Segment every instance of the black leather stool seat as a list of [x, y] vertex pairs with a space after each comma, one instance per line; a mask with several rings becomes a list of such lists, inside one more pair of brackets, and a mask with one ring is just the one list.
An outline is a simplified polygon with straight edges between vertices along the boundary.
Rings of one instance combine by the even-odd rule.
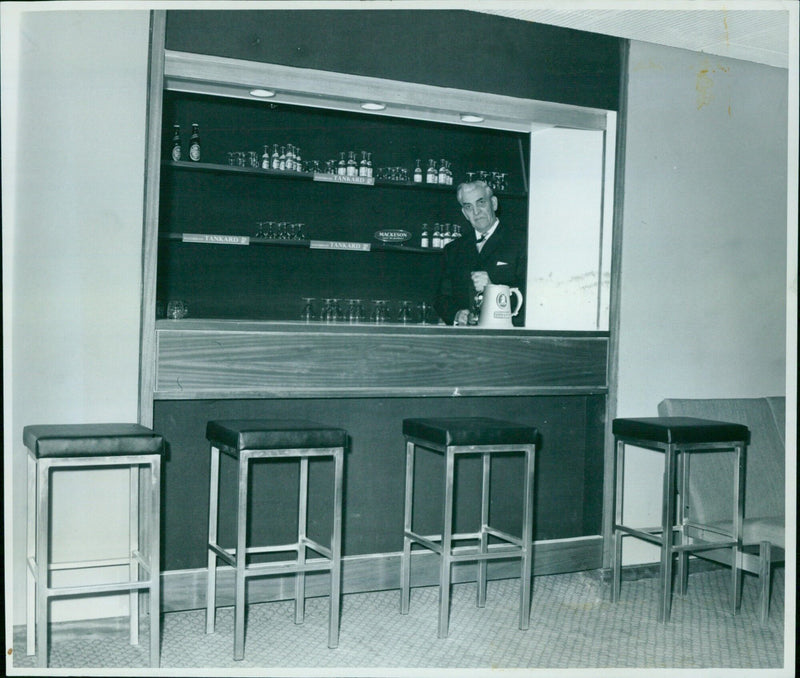
[[653, 417], [651, 418], [622, 418], [613, 420], [613, 435], [669, 444], [708, 443], [715, 443], [731, 441], [749, 441], [749, 427], [740, 424], [688, 417]]
[[111, 456], [164, 454], [164, 441], [162, 436], [139, 424], [117, 423], [99, 424], [32, 425], [24, 427], [23, 434], [24, 444], [36, 458]]
[[244, 450], [317, 448], [344, 447], [347, 441], [347, 433], [344, 429], [333, 428], [311, 421], [299, 419], [238, 419], [209, 421], [207, 425], [206, 436], [209, 441], [217, 442], [236, 452]]
[[456, 418], [412, 418], [403, 420], [403, 434], [444, 446], [477, 445], [531, 444], [536, 441], [538, 433], [536, 428], [485, 417], [458, 417]]

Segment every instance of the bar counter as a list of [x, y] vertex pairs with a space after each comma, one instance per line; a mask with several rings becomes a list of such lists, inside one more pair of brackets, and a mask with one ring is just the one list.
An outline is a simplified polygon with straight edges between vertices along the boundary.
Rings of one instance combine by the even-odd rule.
[[[537, 427], [541, 435], [536, 464], [534, 527], [534, 574], [600, 568], [602, 559], [601, 519], [608, 335], [603, 333], [496, 330], [438, 325], [362, 324], [185, 319], [157, 321], [153, 423], [170, 443], [164, 471], [164, 530], [165, 608], [185, 609], [202, 605], [204, 575], [209, 466], [205, 424], [213, 418], [307, 418], [346, 429], [350, 440], [345, 462], [343, 562], [343, 590], [352, 591], [399, 587], [399, 552], [402, 548], [404, 461], [403, 418], [433, 416], [492, 416]], [[286, 463], [254, 470], [253, 537], [261, 543], [288, 541], [296, 523], [297, 470]], [[515, 455], [493, 463], [492, 523], [513, 534], [518, 531], [521, 459]], [[417, 461], [424, 479], [418, 487], [420, 529], [434, 534], [440, 530], [442, 487], [436, 454]], [[458, 531], [474, 522], [480, 495], [479, 459], [468, 457], [458, 463], [455, 489], [461, 500], [454, 520]], [[323, 466], [311, 479], [309, 516], [315, 516], [311, 529], [323, 530], [329, 518], [327, 472]], [[254, 580], [253, 600], [289, 596], [288, 583]], [[231, 533], [235, 509], [232, 491], [220, 507], [220, 528]], [[421, 556], [417, 583], [436, 581], [435, 559]], [[490, 569], [490, 577], [515, 576], [506, 560]], [[454, 574], [456, 581], [474, 578], [474, 570], [461, 565]]]
[[608, 332], [549, 332], [518, 329], [504, 330], [424, 324], [288, 322], [185, 319], [157, 321], [155, 399], [345, 397], [528, 395], [565, 394], [597, 394], [607, 392], [607, 366]]

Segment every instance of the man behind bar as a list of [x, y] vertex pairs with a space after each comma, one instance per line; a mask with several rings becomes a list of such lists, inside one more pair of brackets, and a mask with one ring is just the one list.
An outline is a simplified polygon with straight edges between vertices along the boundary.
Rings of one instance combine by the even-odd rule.
[[[490, 186], [481, 180], [460, 184], [457, 189], [457, 198], [463, 214], [472, 226], [461, 238], [457, 238], [445, 247], [434, 305], [437, 312], [446, 324], [464, 325], [477, 323], [474, 303], [475, 293], [482, 293], [487, 284], [501, 284], [524, 289], [527, 264], [525, 250], [511, 233], [509, 227], [501, 225], [496, 215], [498, 201]], [[524, 315], [520, 314], [513, 321], [522, 323]]]

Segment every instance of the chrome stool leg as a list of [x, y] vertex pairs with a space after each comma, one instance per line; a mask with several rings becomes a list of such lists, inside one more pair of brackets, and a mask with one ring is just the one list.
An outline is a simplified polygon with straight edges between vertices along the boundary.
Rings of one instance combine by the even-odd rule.
[[669, 621], [671, 606], [672, 570], [674, 556], [673, 543], [673, 530], [675, 510], [675, 463], [676, 449], [674, 445], [667, 445], [665, 449], [665, 456], [662, 494], [662, 522], [661, 526], [662, 534], [661, 559], [660, 570], [661, 592], [658, 619], [661, 623]]
[[[140, 496], [139, 480], [140, 468], [133, 465], [129, 470], [129, 542], [128, 546], [129, 558], [129, 577], [131, 581], [139, 580], [141, 571], [136, 555], [140, 550], [140, 533], [144, 526], [140, 524], [139, 516]], [[135, 645], [139, 643], [139, 609], [140, 591], [131, 590], [128, 597], [129, 601], [130, 644]]]
[[401, 558], [401, 614], [408, 614], [410, 599], [410, 568], [411, 546], [412, 540], [409, 534], [412, 530], [413, 504], [414, 466], [415, 444], [407, 440], [406, 447], [405, 498], [404, 503], [404, 537], [403, 550]]
[[[219, 450], [213, 443], [210, 447], [210, 465], [208, 543], [216, 545], [218, 537], [218, 510], [220, 454]], [[213, 549], [209, 547], [207, 561], [206, 624], [206, 634], [214, 633], [215, 627], [216, 601], [216, 578], [217, 556]]]
[[449, 615], [452, 547], [453, 513], [454, 483], [454, 466], [455, 456], [452, 448], [448, 447], [445, 454], [445, 488], [444, 521], [441, 548], [440, 574], [439, 581], [439, 609], [438, 638], [447, 638], [449, 631]]
[[[482, 460], [482, 472], [481, 511], [479, 541], [479, 552], [482, 556], [488, 552], [489, 503], [490, 499], [490, 487], [491, 455], [487, 453], [481, 454]], [[486, 602], [487, 580], [487, 561], [481, 558], [478, 562], [477, 591], [477, 607], [485, 607]]]
[[531, 591], [531, 578], [533, 554], [532, 536], [533, 524], [533, 487], [535, 463], [535, 445], [525, 446], [525, 477], [523, 485], [524, 496], [523, 501], [522, 538], [522, 547], [523, 551], [521, 569], [521, 578], [520, 625], [520, 630], [528, 630], [530, 621]]
[[148, 512], [149, 516], [148, 532], [149, 568], [150, 586], [149, 591], [150, 613], [150, 662], [152, 667], [158, 667], [160, 662], [160, 601], [161, 597], [160, 584], [160, 506], [161, 460], [160, 455], [150, 465], [148, 494], [149, 500]]
[[49, 643], [48, 634], [49, 603], [47, 592], [49, 585], [49, 538], [50, 526], [49, 503], [51, 467], [47, 460], [39, 460], [37, 471], [36, 546], [36, 592], [35, 597], [36, 619], [37, 667], [42, 668], [47, 668]]
[[239, 471], [237, 511], [237, 534], [235, 560], [235, 591], [234, 614], [234, 660], [242, 660], [244, 656], [245, 632], [245, 589], [246, 581], [245, 577], [247, 542], [247, 511], [249, 466], [250, 458], [247, 452], [241, 452], [239, 460]]
[[[308, 498], [308, 458], [303, 456], [300, 460], [298, 514], [297, 553], [297, 561], [298, 569], [306, 565], [306, 541]], [[301, 624], [304, 619], [305, 589], [305, 573], [301, 568], [295, 573], [295, 624]]]
[[339, 641], [341, 590], [341, 561], [342, 539], [342, 508], [344, 464], [344, 448], [339, 448], [335, 451], [334, 460], [334, 492], [333, 525], [331, 545], [331, 589], [329, 605], [329, 634], [328, 647], [332, 649], [338, 647]]

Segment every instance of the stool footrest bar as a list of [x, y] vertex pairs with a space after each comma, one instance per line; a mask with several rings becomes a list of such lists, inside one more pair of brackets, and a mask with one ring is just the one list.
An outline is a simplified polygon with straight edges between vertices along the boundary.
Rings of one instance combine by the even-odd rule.
[[86, 594], [94, 594], [119, 592], [149, 589], [152, 585], [150, 579], [138, 582], [118, 583], [113, 583], [97, 585], [89, 585], [58, 587], [47, 587], [45, 595], [49, 598], [81, 595]]
[[431, 550], [439, 554], [443, 553], [441, 544], [434, 541], [430, 538], [411, 532], [405, 532], [404, 535]]
[[490, 535], [520, 547], [522, 546], [523, 540], [519, 537], [513, 535], [509, 533], [489, 527], [486, 528], [486, 533]]
[[332, 559], [333, 555], [331, 549], [322, 545], [317, 542], [306, 537], [301, 540], [300, 545], [304, 547], [308, 548], [318, 553], [328, 559]]

